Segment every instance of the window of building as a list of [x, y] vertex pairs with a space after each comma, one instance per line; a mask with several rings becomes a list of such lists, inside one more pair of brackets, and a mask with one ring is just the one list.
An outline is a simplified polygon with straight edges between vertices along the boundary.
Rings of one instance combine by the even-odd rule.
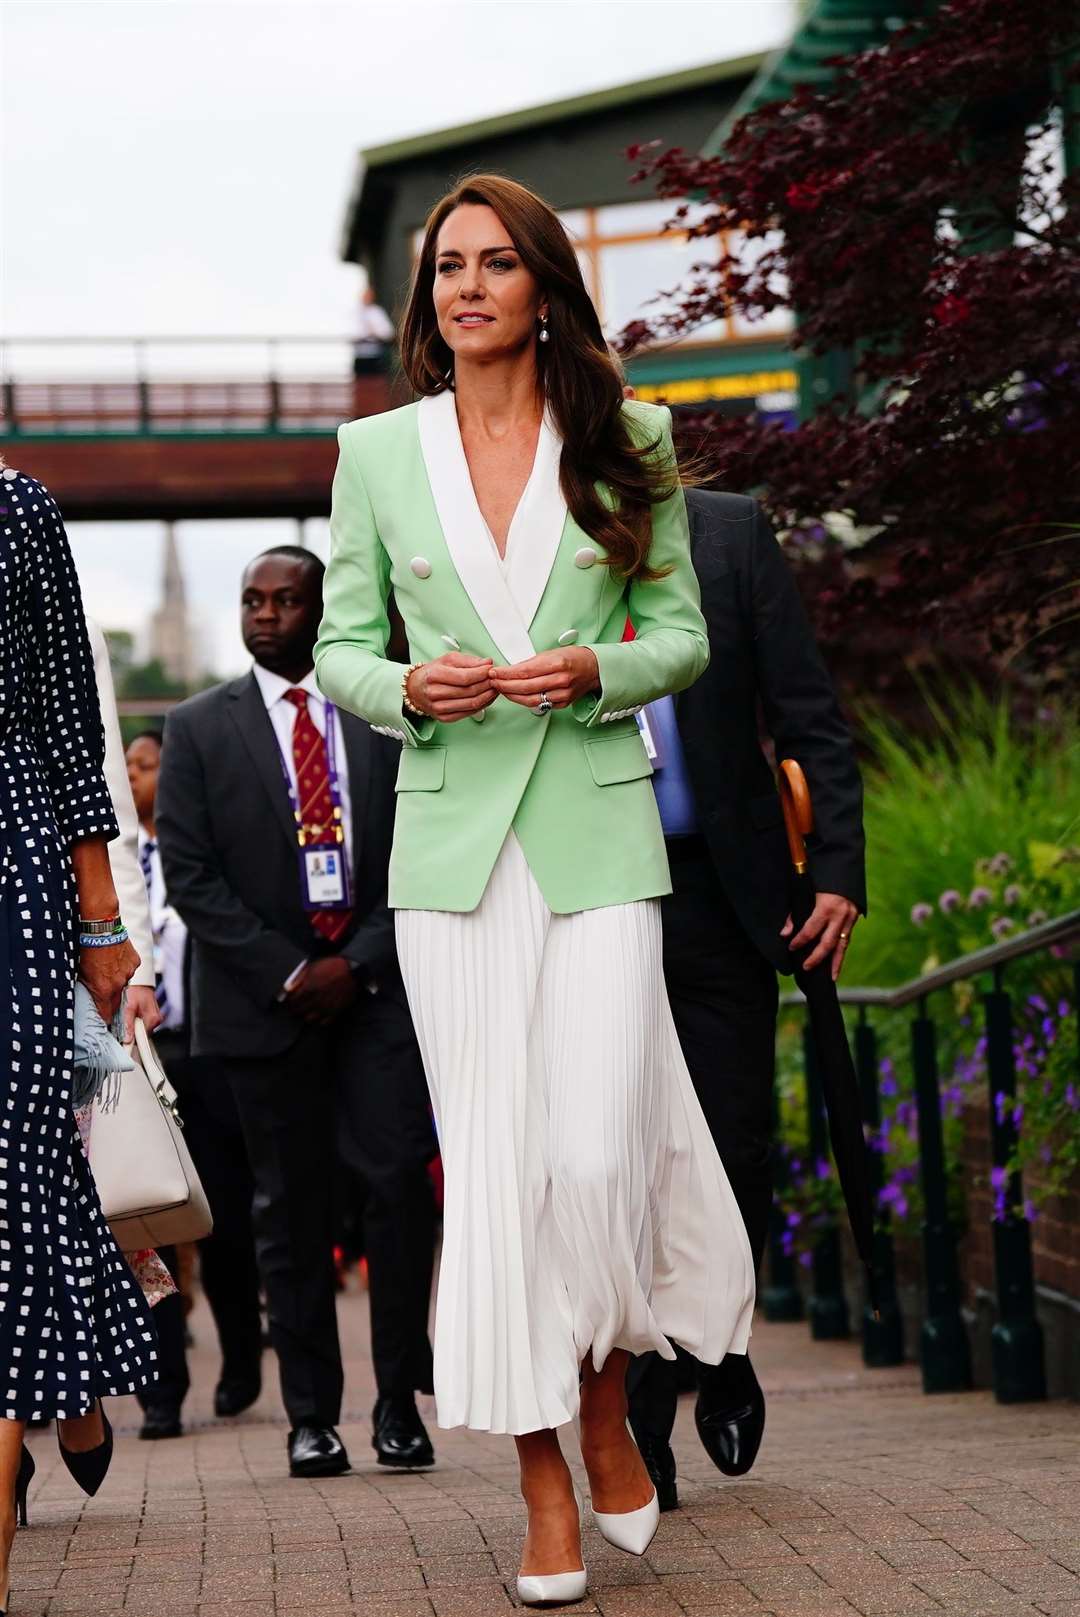
[[[567, 211], [559, 215], [575, 243], [587, 287], [597, 307], [605, 333], [611, 338], [631, 320], [661, 314], [673, 304], [670, 295], [693, 283], [695, 266], [714, 263], [724, 249], [730, 254], [759, 256], [772, 241], [748, 241], [741, 233], [713, 238], [690, 238], [677, 231], [664, 232], [664, 225], [672, 216], [676, 205], [668, 200], [652, 200]], [[754, 323], [740, 317], [718, 319], [696, 328], [684, 341], [695, 343], [772, 337], [791, 329], [791, 317], [787, 310], [778, 310]]]

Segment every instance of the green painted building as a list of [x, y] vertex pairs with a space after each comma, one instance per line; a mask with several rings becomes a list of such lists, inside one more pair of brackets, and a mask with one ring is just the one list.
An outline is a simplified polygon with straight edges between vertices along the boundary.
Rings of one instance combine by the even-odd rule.
[[[508, 174], [544, 195], [558, 210], [576, 243], [585, 278], [609, 334], [643, 313], [659, 291], [676, 287], [693, 265], [718, 247], [661, 231], [674, 207], [629, 184], [632, 168], [624, 156], [629, 145], [655, 140], [692, 151], [703, 149], [721, 121], [757, 81], [767, 59], [757, 56], [702, 66], [372, 148], [360, 153], [343, 235], [342, 257], [366, 267], [380, 301], [390, 310], [401, 309], [425, 216], [438, 197], [467, 173], [490, 169]], [[787, 344], [788, 318], [782, 314], [752, 327], [735, 320], [719, 321], [678, 345], [655, 350], [632, 362], [628, 370], [640, 396], [684, 404], [709, 401], [728, 411], [791, 415], [796, 405], [796, 376]]]
[[[629, 185], [628, 146], [653, 140], [710, 156], [720, 152], [737, 118], [768, 102], [788, 99], [800, 84], [826, 90], [834, 76], [833, 59], [880, 47], [900, 27], [933, 11], [938, 0], [803, 0], [792, 35], [780, 49], [767, 55], [714, 63], [361, 151], [343, 236], [342, 256], [367, 268], [381, 300], [389, 309], [401, 306], [425, 214], [439, 195], [468, 173], [490, 168], [511, 175], [543, 194], [557, 208], [577, 243], [585, 278], [609, 334], [649, 311], [649, 300], [681, 283], [691, 266], [718, 246], [660, 232], [673, 207]], [[710, 403], [728, 412], [804, 418], [852, 384], [852, 356], [844, 351], [796, 359], [789, 345], [793, 321], [782, 311], [750, 326], [736, 318], [719, 321], [678, 344], [644, 353], [627, 367], [641, 398], [662, 397], [674, 404]], [[1066, 132], [1064, 157], [1067, 172], [1080, 170], [1080, 115]], [[1070, 113], [1080, 108], [1080, 90], [1073, 84], [1062, 97]], [[729, 252], [747, 251], [739, 241], [727, 241]]]

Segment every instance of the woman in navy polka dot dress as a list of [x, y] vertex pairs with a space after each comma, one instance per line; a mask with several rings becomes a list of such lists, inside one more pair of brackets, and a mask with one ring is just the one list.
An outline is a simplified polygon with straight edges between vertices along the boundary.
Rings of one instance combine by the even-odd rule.
[[15, 1526], [14, 1503], [32, 1463], [23, 1454], [23, 1426], [30, 1417], [57, 1417], [64, 1461], [89, 1492], [100, 1484], [112, 1446], [99, 1397], [132, 1392], [155, 1379], [155, 1336], [147, 1306], [105, 1223], [80, 1143], [72, 1107], [74, 986], [82, 979], [106, 1020], [113, 1015], [139, 959], [129, 941], [84, 948], [79, 921], [104, 922], [118, 912], [106, 845], [118, 832], [102, 769], [104, 744], [91, 655], [77, 580], [59, 511], [42, 484], [9, 468], [0, 473], [0, 994], [6, 1002], [0, 1008], [0, 1613], [7, 1607], [7, 1560]]

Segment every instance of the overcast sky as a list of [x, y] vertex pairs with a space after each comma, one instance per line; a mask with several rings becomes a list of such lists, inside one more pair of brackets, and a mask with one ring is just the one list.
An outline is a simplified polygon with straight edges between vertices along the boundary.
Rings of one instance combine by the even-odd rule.
[[[337, 259], [341, 227], [357, 151], [365, 146], [692, 65], [748, 54], [777, 45], [790, 30], [793, 0], [517, 0], [368, 3], [154, 0], [113, 3], [0, 0], [3, 58], [0, 313], [6, 335], [337, 333], [348, 328], [357, 272]], [[246, 666], [231, 607], [243, 561], [263, 545], [293, 538], [292, 524], [181, 524], [181, 555], [208, 665], [225, 674]], [[104, 625], [141, 631], [157, 600], [161, 534], [154, 524], [72, 526], [72, 538], [88, 607]], [[311, 541], [324, 550], [323, 524], [311, 523]]]

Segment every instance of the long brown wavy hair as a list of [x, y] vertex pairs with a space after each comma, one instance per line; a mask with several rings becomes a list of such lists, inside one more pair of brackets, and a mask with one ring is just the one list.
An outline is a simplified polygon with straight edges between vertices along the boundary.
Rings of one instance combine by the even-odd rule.
[[511, 179], [491, 173], [468, 176], [436, 204], [428, 217], [400, 333], [401, 363], [416, 393], [431, 397], [453, 387], [453, 353], [442, 337], [436, 319], [433, 292], [439, 231], [449, 215], [462, 204], [488, 205], [499, 217], [525, 265], [536, 278], [548, 303], [550, 340], [535, 347], [540, 383], [563, 444], [560, 479], [566, 505], [579, 527], [603, 546], [613, 569], [619, 577], [653, 580], [662, 575], [647, 563], [651, 542], [651, 506], [669, 497], [680, 484], [676, 466], [657, 454], [661, 440], [635, 444], [630, 435], [623, 406], [623, 379], [617, 363], [609, 353], [595, 308], [585, 287], [575, 249], [555, 212], [542, 198]]

